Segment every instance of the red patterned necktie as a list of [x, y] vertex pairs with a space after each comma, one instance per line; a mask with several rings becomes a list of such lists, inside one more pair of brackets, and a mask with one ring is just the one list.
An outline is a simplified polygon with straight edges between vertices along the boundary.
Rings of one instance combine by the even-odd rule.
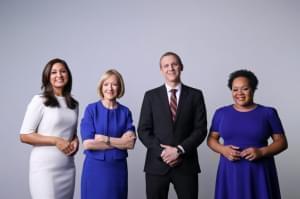
[[172, 116], [172, 120], [175, 121], [176, 117], [177, 103], [177, 99], [176, 95], [177, 89], [171, 89], [170, 105], [170, 108]]

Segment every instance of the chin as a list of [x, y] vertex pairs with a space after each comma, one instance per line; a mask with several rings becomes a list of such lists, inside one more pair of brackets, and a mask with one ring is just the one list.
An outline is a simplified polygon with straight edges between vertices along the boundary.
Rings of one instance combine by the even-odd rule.
[[110, 97], [106, 97], [104, 98], [110, 101], [116, 100], [116, 96], [108, 96]]

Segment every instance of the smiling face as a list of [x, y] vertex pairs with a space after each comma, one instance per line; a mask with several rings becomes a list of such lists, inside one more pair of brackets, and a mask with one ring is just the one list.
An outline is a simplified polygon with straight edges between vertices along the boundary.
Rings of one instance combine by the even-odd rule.
[[57, 95], [61, 95], [64, 88], [68, 82], [69, 81], [69, 77], [68, 72], [64, 65], [61, 63], [54, 63], [51, 69], [50, 76], [50, 83], [53, 89], [55, 94]]
[[252, 105], [253, 105], [253, 100], [254, 92], [249, 83], [249, 80], [245, 77], [238, 77], [234, 79], [232, 83], [232, 96], [236, 107], [241, 108], [246, 108]]
[[162, 56], [160, 63], [160, 69], [161, 73], [164, 77], [167, 84], [171, 86], [176, 86], [179, 82], [180, 84], [180, 78], [182, 67], [176, 57], [172, 55], [168, 55], [163, 57]]
[[116, 100], [117, 96], [118, 98], [120, 87], [120, 82], [119, 84], [118, 79], [115, 75], [111, 75], [106, 79], [104, 80], [102, 86], [101, 91], [103, 95], [103, 99], [111, 101]]

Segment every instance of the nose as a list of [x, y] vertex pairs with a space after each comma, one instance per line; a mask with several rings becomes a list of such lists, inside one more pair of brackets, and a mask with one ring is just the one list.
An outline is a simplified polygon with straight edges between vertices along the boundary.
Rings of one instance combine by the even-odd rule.
[[168, 70], [174, 70], [174, 67], [171, 63], [168, 68], [170, 69]]
[[242, 89], [238, 89], [237, 92], [237, 94], [244, 94]]
[[57, 75], [60, 77], [62, 77], [62, 72], [58, 72]]

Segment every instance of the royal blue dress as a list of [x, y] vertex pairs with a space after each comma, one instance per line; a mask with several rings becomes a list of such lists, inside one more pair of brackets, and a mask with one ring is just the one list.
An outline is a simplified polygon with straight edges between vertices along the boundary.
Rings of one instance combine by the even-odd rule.
[[[215, 199], [281, 199], [277, 173], [273, 156], [267, 157], [254, 161], [250, 161], [243, 159], [236, 161], [230, 161], [221, 154], [217, 173], [215, 193]], [[214, 115], [210, 132], [218, 132], [220, 136], [223, 140], [225, 145], [233, 145], [238, 146], [242, 150], [249, 147], [262, 147], [268, 145], [268, 140], [272, 134], [277, 134], [284, 133], [282, 125], [276, 110], [273, 108], [259, 105], [254, 109], [248, 112], [239, 112], [232, 105], [219, 108]]]
[[[128, 185], [127, 160], [126, 162], [127, 154], [127, 150], [113, 149], [107, 150], [85, 150], [84, 152], [86, 156], [84, 161], [81, 182], [81, 199], [127, 199]], [[132, 118], [130, 110], [126, 107], [118, 103], [117, 108], [113, 109], [108, 109], [104, 107], [101, 101], [90, 104], [87, 107], [81, 122], [81, 136], [83, 141], [87, 139], [94, 139], [95, 134], [100, 134], [112, 137], [121, 137], [127, 130], [135, 131], [135, 128], [132, 123]]]

